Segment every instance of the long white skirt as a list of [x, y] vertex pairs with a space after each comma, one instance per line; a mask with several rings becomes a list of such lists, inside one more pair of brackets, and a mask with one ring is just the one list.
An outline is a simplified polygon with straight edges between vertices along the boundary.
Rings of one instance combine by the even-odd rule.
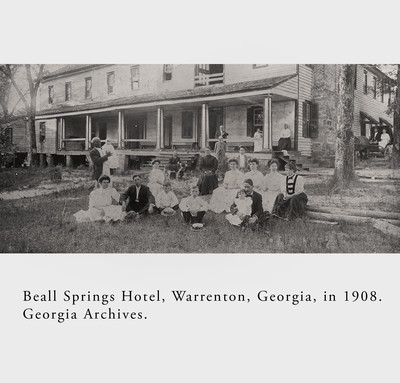
[[103, 220], [107, 222], [111, 220], [115, 220], [115, 221], [124, 219], [126, 213], [122, 211], [121, 206], [117, 205], [111, 205], [106, 207], [96, 208], [91, 208], [88, 210], [81, 210], [74, 214], [74, 216], [78, 223], [87, 222], [91, 222], [101, 220]]
[[233, 203], [239, 189], [226, 189], [223, 187], [219, 187], [214, 190], [210, 201], [210, 205], [209, 210], [219, 214], [225, 211], [229, 213], [230, 211], [230, 207]]
[[234, 215], [230, 213], [231, 214], [226, 215], [226, 218], [230, 223], [231, 224], [235, 226], [239, 226], [242, 222], [238, 215]]

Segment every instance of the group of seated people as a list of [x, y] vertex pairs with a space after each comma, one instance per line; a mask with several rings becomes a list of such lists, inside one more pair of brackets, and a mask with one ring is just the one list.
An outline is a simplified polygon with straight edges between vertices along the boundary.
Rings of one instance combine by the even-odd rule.
[[[304, 190], [304, 179], [296, 173], [296, 165], [290, 161], [285, 167], [286, 177], [278, 172], [279, 162], [275, 159], [270, 160], [269, 165], [270, 172], [264, 176], [258, 169], [259, 161], [255, 158], [248, 160], [249, 171], [246, 167], [239, 171], [239, 160], [235, 158], [230, 159], [228, 163], [230, 169], [225, 175], [222, 186], [218, 186], [218, 180], [213, 179], [217, 165], [215, 157], [207, 158], [207, 151], [200, 164], [202, 172], [198, 183], [190, 186], [190, 195], [179, 201], [171, 187], [171, 183], [165, 180], [165, 175], [159, 168], [160, 162], [155, 159], [147, 186], [142, 184], [142, 177], [138, 175], [133, 175], [133, 185], [120, 195], [114, 188], [110, 187], [110, 177], [102, 176], [99, 180], [100, 187], [92, 191], [89, 197], [89, 211], [82, 210], [74, 214], [77, 222], [103, 221], [108, 222], [116, 222], [121, 220], [138, 219], [147, 214], [160, 213], [164, 215], [175, 215], [179, 208], [185, 223], [190, 224], [202, 223], [204, 216], [208, 210], [218, 214], [227, 213], [226, 218], [231, 224], [242, 228], [262, 226], [272, 215], [286, 220], [300, 218], [304, 212], [308, 200]], [[209, 204], [199, 194], [212, 194]]]
[[373, 144], [378, 144], [381, 151], [384, 151], [388, 144], [390, 143], [391, 139], [390, 135], [388, 134], [386, 129], [384, 128], [382, 129], [382, 133], [380, 133], [378, 128], [376, 126], [370, 138], [370, 143]]

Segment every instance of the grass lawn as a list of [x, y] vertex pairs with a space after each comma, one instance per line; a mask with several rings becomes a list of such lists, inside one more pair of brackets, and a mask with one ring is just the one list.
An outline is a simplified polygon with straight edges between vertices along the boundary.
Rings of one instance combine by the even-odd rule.
[[[303, 221], [287, 222], [275, 220], [270, 223], [269, 232], [241, 232], [239, 228], [233, 227], [226, 221], [225, 214], [217, 215], [208, 211], [205, 217], [206, 231], [194, 232], [184, 225], [180, 215], [171, 218], [167, 227], [163, 217], [159, 215], [147, 217], [138, 222], [111, 225], [107, 223], [89, 223], [77, 224], [72, 214], [81, 209], [88, 209], [88, 189], [84, 186], [80, 188], [45, 196], [8, 201], [0, 201], [1, 218], [0, 223], [0, 252], [69, 253], [144, 253], [148, 252], [165, 253], [173, 252], [184, 253], [210, 252], [215, 253], [238, 252], [262, 253], [285, 252], [347, 252], [384, 253], [399, 252], [400, 246], [397, 239], [384, 235], [369, 225], [350, 225], [342, 223], [334, 226]], [[321, 198], [326, 191], [323, 180], [321, 186], [309, 185], [307, 192]], [[358, 189], [346, 194], [345, 198], [353, 199], [352, 194], [357, 198], [363, 194]], [[177, 195], [180, 199], [186, 192], [186, 183]], [[364, 185], [367, 193], [377, 186]]]

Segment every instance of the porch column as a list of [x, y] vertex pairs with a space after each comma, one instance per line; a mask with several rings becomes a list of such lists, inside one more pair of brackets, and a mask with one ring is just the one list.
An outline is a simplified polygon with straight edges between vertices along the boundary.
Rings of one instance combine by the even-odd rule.
[[89, 150], [91, 148], [90, 144], [91, 140], [91, 115], [86, 115], [86, 127], [85, 144], [85, 150]]
[[268, 151], [272, 150], [272, 95], [268, 93], [265, 97], [264, 102], [264, 114], [263, 135], [263, 149], [268, 150]]
[[160, 150], [160, 149], [164, 148], [164, 111], [162, 107], [158, 107], [157, 112], [157, 123], [156, 142], [156, 149]]
[[122, 144], [123, 136], [123, 111], [119, 111], [118, 114], [118, 144], [117, 148], [120, 149], [124, 148], [123, 147], [123, 142]]
[[202, 107], [202, 111], [201, 130], [201, 148], [203, 149], [206, 147], [207, 143], [207, 135], [209, 124], [209, 105], [203, 102]]
[[120, 130], [121, 136], [121, 145], [120, 149], [124, 149], [125, 145], [125, 115], [123, 111], [120, 112], [121, 126]]
[[64, 144], [63, 140], [65, 139], [65, 122], [64, 118], [60, 118], [59, 121], [59, 131], [58, 135], [59, 141], [59, 150], [61, 150], [64, 148]]

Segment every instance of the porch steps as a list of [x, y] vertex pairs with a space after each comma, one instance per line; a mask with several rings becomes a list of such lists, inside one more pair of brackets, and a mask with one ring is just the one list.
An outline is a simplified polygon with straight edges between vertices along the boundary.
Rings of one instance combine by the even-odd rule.
[[304, 171], [309, 171], [311, 166], [312, 166], [312, 162], [311, 158], [307, 156], [301, 155], [301, 152], [297, 151], [288, 151], [286, 156], [283, 151], [274, 151], [273, 154], [273, 158], [277, 158], [283, 162], [285, 164], [290, 162], [291, 161], [295, 162], [298, 169]]

